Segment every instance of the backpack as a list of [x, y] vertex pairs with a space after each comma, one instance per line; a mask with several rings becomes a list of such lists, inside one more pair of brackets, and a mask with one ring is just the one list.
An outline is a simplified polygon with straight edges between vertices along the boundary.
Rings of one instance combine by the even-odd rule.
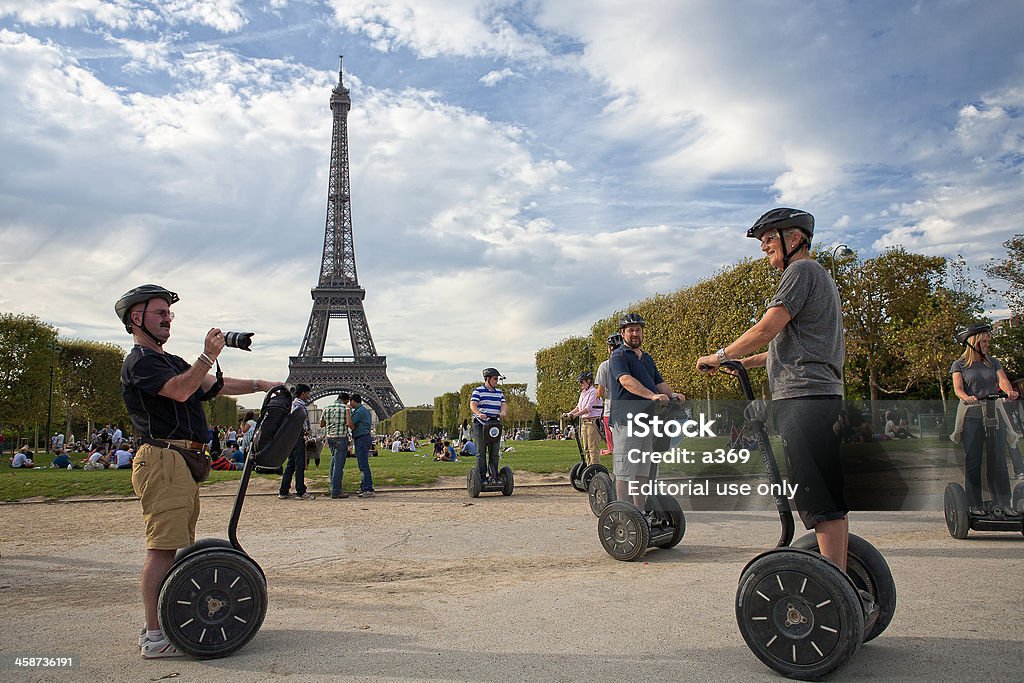
[[296, 444], [305, 422], [305, 411], [291, 411], [292, 397], [286, 385], [279, 385], [267, 392], [260, 414], [253, 432], [249, 456], [259, 469], [271, 469], [279, 468]]

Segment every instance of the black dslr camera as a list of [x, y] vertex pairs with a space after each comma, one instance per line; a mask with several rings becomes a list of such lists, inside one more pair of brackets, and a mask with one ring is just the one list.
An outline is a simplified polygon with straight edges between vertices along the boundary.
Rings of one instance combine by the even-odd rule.
[[255, 333], [247, 332], [224, 332], [225, 344], [228, 347], [236, 348], [247, 351], [251, 351], [252, 338]]

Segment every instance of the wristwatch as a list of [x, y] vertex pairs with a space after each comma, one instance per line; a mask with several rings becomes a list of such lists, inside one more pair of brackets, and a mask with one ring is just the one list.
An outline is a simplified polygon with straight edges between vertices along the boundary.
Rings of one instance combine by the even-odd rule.
[[725, 351], [725, 347], [716, 350], [716, 355], [720, 363], [723, 363], [729, 359]]

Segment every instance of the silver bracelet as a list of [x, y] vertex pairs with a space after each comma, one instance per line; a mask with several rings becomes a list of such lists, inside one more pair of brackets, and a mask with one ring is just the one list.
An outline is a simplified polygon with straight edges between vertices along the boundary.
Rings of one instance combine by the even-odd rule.
[[209, 358], [207, 354], [204, 352], [199, 355], [199, 359], [206, 363], [210, 368], [214, 367], [214, 361]]

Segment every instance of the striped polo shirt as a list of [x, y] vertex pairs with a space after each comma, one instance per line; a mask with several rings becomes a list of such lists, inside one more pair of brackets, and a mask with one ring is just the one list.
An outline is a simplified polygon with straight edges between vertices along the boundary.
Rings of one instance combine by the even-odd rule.
[[505, 401], [504, 394], [500, 388], [490, 389], [485, 385], [481, 385], [473, 391], [471, 398], [471, 402], [477, 402], [479, 412], [489, 416], [497, 416], [500, 414], [501, 406]]

